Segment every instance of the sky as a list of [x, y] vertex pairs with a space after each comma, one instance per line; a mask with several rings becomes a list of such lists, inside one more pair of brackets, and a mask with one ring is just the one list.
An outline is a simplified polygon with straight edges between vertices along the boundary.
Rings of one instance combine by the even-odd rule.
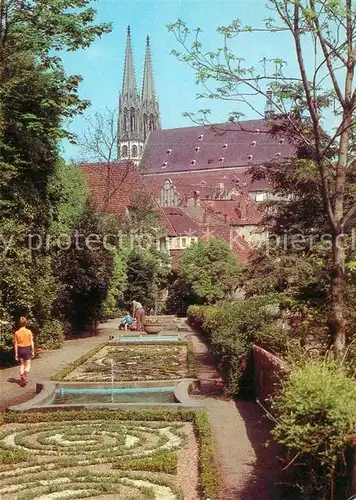
[[[189, 28], [199, 27], [203, 30], [202, 37], [206, 50], [214, 50], [222, 45], [222, 37], [215, 31], [218, 26], [230, 24], [232, 20], [239, 18], [244, 25], [263, 27], [263, 19], [271, 16], [271, 12], [267, 9], [265, 0], [197, 1], [186, 0], [176, 1], [169, 0], [151, 1], [99, 0], [92, 5], [97, 11], [96, 22], [110, 22], [114, 25], [112, 32], [95, 41], [89, 48], [73, 53], [66, 53], [62, 56], [66, 74], [80, 74], [83, 78], [79, 91], [81, 98], [90, 100], [91, 104], [84, 116], [76, 117], [66, 128], [80, 136], [87, 126], [85, 117], [106, 108], [112, 109], [118, 106], [118, 99], [122, 84], [127, 28], [130, 24], [136, 77], [139, 90], [142, 83], [146, 36], [149, 35], [152, 55], [156, 92], [159, 100], [162, 128], [173, 128], [193, 125], [191, 120], [183, 116], [183, 112], [193, 112], [207, 108], [211, 109], [210, 121], [217, 123], [226, 121], [230, 111], [244, 111], [248, 120], [259, 117], [251, 111], [243, 109], [239, 103], [196, 99], [197, 94], [203, 89], [195, 84], [194, 70], [169, 53], [174, 49], [180, 49], [172, 33], [168, 32], [166, 25], [180, 18], [185, 21]], [[265, 57], [280, 57], [290, 62], [289, 70], [293, 72], [293, 48], [284, 33], [275, 34], [259, 33], [240, 36], [232, 41], [234, 51], [253, 65]], [[65, 142], [62, 149], [62, 154], [66, 160], [80, 160], [81, 152], [79, 147]], [[260, 110], [264, 110], [264, 101], [259, 98], [255, 104]]]

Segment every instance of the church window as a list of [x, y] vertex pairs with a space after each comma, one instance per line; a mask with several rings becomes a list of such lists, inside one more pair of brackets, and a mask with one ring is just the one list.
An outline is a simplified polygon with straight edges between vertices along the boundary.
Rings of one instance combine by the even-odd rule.
[[144, 136], [145, 140], [146, 139], [148, 130], [148, 118], [146, 114], [144, 114], [143, 117]]
[[150, 131], [155, 130], [155, 125], [154, 118], [153, 114], [150, 114], [149, 127], [149, 129]]
[[135, 110], [132, 106], [130, 114], [130, 128], [131, 132], [135, 132], [136, 130], [136, 121]]
[[131, 156], [133, 157], [137, 157], [138, 155], [138, 150], [136, 145], [132, 145], [131, 150]]
[[128, 109], [126, 108], [124, 108], [124, 130], [127, 131], [129, 130], [129, 124], [128, 113]]
[[128, 147], [125, 145], [123, 145], [121, 149], [121, 156], [122, 158], [126, 158], [128, 155]]

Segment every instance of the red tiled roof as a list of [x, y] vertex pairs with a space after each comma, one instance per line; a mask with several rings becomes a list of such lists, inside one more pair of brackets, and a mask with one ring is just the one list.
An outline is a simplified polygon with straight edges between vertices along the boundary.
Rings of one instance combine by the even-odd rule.
[[80, 168], [84, 174], [89, 186], [97, 210], [104, 213], [123, 214], [126, 208], [130, 207], [138, 196], [149, 201], [154, 201], [159, 213], [159, 218], [166, 231], [169, 236], [175, 236], [176, 234], [169, 221], [147, 187], [136, 167], [130, 162], [114, 162], [109, 164], [105, 163], [87, 164], [80, 165]]
[[263, 216], [263, 213], [259, 205], [247, 195], [243, 194], [239, 194], [235, 200], [200, 200], [201, 205], [214, 213], [219, 215], [221, 219], [230, 224], [252, 225], [256, 225], [260, 224]]
[[177, 235], [182, 236], [198, 236], [199, 230], [199, 225], [180, 208], [178, 207], [164, 207], [163, 211], [173, 228]]
[[249, 260], [252, 249], [242, 236], [232, 232], [230, 226], [227, 224], [221, 224], [217, 225], [207, 225], [201, 228], [201, 239], [207, 239], [213, 237], [220, 239], [230, 244], [231, 247], [240, 259], [241, 261], [246, 262]]
[[166, 173], [164, 175], [152, 174], [143, 174], [144, 181], [147, 185], [155, 197], [159, 198], [160, 192], [163, 187], [165, 181], [168, 177], [172, 182], [181, 198], [185, 196], [192, 196], [195, 191], [200, 191], [200, 198], [212, 197], [213, 193], [218, 189], [220, 184], [223, 184], [225, 189], [231, 190], [236, 187], [238, 189], [245, 189], [249, 192], [271, 190], [270, 186], [263, 180], [256, 181], [252, 182], [251, 177], [246, 168], [237, 168], [224, 170], [200, 172]]
[[196, 126], [172, 129], [163, 129], [150, 132], [140, 165], [140, 169], [144, 174], [168, 172], [198, 171], [204, 169], [209, 170], [218, 168], [245, 167], [262, 164], [272, 160], [277, 157], [281, 159], [295, 157], [295, 148], [285, 140], [277, 139], [270, 134], [268, 123], [264, 120], [252, 120], [234, 124], [228, 123], [211, 126]]

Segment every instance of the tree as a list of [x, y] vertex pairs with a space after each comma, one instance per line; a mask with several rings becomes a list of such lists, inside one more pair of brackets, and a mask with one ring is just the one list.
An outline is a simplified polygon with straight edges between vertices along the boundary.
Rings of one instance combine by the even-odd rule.
[[198, 304], [212, 304], [224, 299], [232, 296], [239, 284], [239, 279], [241, 276], [242, 266], [234, 252], [230, 248], [228, 244], [216, 238], [212, 238], [205, 242], [201, 240], [184, 250], [181, 259], [181, 274], [184, 280], [189, 285], [196, 298]]
[[86, 117], [87, 128], [79, 139], [78, 143], [83, 153], [85, 161], [102, 162], [109, 163], [117, 159], [118, 131], [117, 120], [117, 113], [116, 109], [111, 109], [107, 108], [103, 111], [96, 111], [93, 115]]
[[[331, 234], [330, 307], [328, 318], [329, 334], [335, 355], [340, 357], [344, 351], [346, 323], [344, 313], [345, 254], [342, 242], [349, 223], [356, 211], [354, 196], [348, 201], [346, 190], [348, 173], [354, 171], [356, 163], [353, 141], [355, 126], [356, 92], [354, 72], [355, 68], [356, 34], [355, 2], [351, 0], [269, 0], [269, 5], [276, 18], [268, 17], [264, 27], [255, 29], [250, 26], [243, 26], [239, 20], [232, 21], [231, 25], [217, 28], [223, 39], [223, 47], [214, 52], [205, 52], [200, 39], [200, 29], [194, 30], [194, 42], [189, 46], [190, 31], [181, 20], [169, 26], [183, 48], [183, 53], [174, 51], [176, 56], [190, 65], [196, 72], [197, 81], [205, 86], [206, 91], [201, 97], [218, 98], [237, 101], [257, 112], [254, 97], [263, 95], [274, 110], [274, 115], [288, 127], [290, 138], [308, 149], [318, 172], [318, 188], [322, 201], [323, 212]], [[286, 62], [279, 58], [263, 59], [260, 67], [249, 67], [244, 59], [234, 54], [229, 44], [233, 38], [247, 34], [254, 34], [257, 30], [275, 35], [285, 31], [293, 42], [298, 69], [298, 75], [286, 75]], [[324, 130], [331, 116], [335, 126], [328, 136]], [[309, 66], [306, 62], [313, 46], [314, 62]], [[220, 85], [212, 91], [207, 87], [212, 80]], [[233, 113], [230, 119], [234, 121], [240, 117], [241, 113]]]

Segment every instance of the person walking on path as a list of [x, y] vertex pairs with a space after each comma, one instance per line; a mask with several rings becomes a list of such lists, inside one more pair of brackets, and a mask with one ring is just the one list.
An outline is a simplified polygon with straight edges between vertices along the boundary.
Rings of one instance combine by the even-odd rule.
[[27, 384], [28, 380], [28, 373], [30, 370], [31, 364], [31, 360], [34, 356], [34, 344], [32, 331], [26, 328], [27, 324], [27, 320], [25, 317], [21, 317], [19, 322], [21, 327], [15, 332], [14, 339], [14, 343], [15, 357], [16, 361], [20, 361], [20, 384], [23, 388]]
[[145, 315], [145, 312], [141, 303], [135, 300], [132, 302], [133, 306], [133, 315], [136, 320], [137, 324], [137, 331], [143, 331], [143, 327]]

